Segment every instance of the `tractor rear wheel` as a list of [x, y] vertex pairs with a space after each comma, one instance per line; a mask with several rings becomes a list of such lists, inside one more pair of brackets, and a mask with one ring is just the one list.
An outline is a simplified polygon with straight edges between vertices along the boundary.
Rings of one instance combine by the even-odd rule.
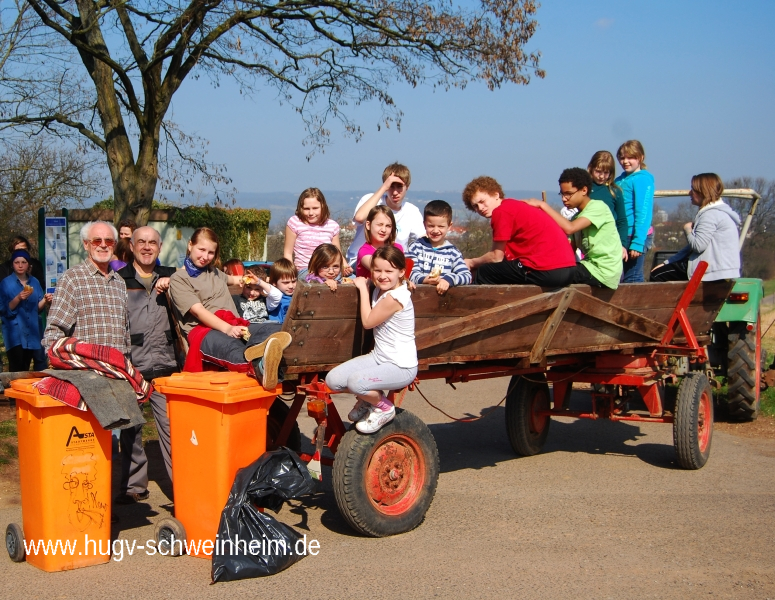
[[746, 323], [730, 324], [730, 330], [728, 336], [728, 363], [727, 374], [728, 396], [728, 414], [732, 420], [747, 421], [755, 420], [758, 416], [760, 405], [760, 384], [762, 368], [761, 339], [761, 319], [758, 318], [754, 329], [749, 331]]

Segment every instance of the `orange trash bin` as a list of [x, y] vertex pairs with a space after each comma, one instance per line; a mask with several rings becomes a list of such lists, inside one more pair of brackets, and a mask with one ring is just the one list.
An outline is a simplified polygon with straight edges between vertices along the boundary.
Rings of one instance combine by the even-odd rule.
[[[62, 571], [108, 562], [110, 558], [111, 528], [111, 478], [112, 434], [103, 428], [89, 410], [83, 411], [70, 407], [47, 395], [41, 395], [33, 385], [38, 379], [15, 379], [4, 393], [17, 401], [17, 432], [22, 504], [23, 541], [16, 525], [11, 523], [6, 531], [6, 544], [10, 555], [13, 545], [24, 541], [27, 562], [45, 571]], [[14, 560], [21, 560], [24, 554], [18, 553]]]
[[[254, 379], [243, 373], [210, 371], [199, 373], [176, 373], [171, 376], [154, 380], [154, 387], [166, 396], [170, 424], [175, 516], [185, 528], [186, 551], [191, 555], [210, 559], [212, 555], [221, 514], [225, 506], [237, 471], [253, 462], [265, 452], [267, 414], [275, 398], [282, 390], [281, 385], [273, 392], [267, 391]], [[180, 553], [177, 546], [172, 548], [174, 554]], [[177, 540], [181, 535], [173, 531]]]

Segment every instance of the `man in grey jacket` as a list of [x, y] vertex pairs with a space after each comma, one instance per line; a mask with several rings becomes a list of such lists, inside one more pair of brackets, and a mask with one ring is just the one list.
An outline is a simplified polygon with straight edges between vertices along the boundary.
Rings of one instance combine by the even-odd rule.
[[[171, 320], [165, 292], [169, 285], [169, 277], [175, 272], [175, 268], [158, 266], [157, 261], [161, 248], [160, 234], [152, 227], [139, 227], [133, 232], [131, 243], [134, 261], [117, 272], [125, 280], [127, 291], [127, 304], [131, 341], [131, 362], [147, 381], [179, 371], [175, 353], [175, 335]], [[142, 426], [122, 430], [120, 439], [122, 459], [122, 474], [117, 503], [129, 504], [147, 499], [149, 495], [147, 458], [142, 442]], [[170, 444], [170, 429], [165, 395], [155, 391], [149, 396], [158, 432], [161, 450], [168, 475], [172, 479]]]

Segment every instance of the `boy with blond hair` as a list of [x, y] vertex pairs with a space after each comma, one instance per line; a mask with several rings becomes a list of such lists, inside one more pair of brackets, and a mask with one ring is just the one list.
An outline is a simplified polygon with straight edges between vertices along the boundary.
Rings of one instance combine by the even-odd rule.
[[378, 205], [385, 205], [392, 210], [396, 223], [396, 243], [404, 248], [408, 248], [411, 243], [425, 234], [422, 215], [416, 206], [405, 201], [405, 197], [411, 182], [411, 175], [408, 167], [399, 163], [392, 163], [385, 168], [382, 175], [382, 185], [372, 194], [367, 194], [361, 198], [354, 213], [353, 222], [357, 227], [355, 236], [346, 254], [346, 260], [354, 269], [359, 249], [365, 243], [364, 224], [371, 209]]

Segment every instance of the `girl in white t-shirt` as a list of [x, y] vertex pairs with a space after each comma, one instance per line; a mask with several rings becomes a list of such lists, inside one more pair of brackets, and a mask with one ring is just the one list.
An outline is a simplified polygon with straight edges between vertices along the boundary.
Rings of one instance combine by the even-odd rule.
[[[319, 188], [308, 188], [302, 192], [299, 198], [295, 215], [291, 217], [287, 223], [285, 233], [284, 257], [294, 263], [299, 272], [299, 277], [303, 279], [307, 272], [307, 267], [315, 249], [322, 244], [332, 244], [341, 251], [339, 236], [340, 228], [337, 222], [330, 218], [330, 212], [323, 194]], [[353, 270], [348, 267], [345, 276], [349, 275]]]
[[416, 377], [418, 364], [414, 333], [414, 311], [410, 293], [404, 280], [406, 261], [403, 253], [393, 245], [379, 247], [372, 256], [371, 277], [375, 287], [369, 303], [368, 279], [359, 276], [354, 282], [360, 293], [360, 317], [365, 329], [374, 329], [375, 346], [371, 353], [350, 360], [333, 369], [326, 378], [326, 383], [332, 391], [346, 390], [356, 395], [357, 401], [347, 418], [356, 423], [357, 430], [362, 433], [374, 433], [395, 418], [395, 406], [384, 396], [384, 391], [400, 389], [412, 383]]

